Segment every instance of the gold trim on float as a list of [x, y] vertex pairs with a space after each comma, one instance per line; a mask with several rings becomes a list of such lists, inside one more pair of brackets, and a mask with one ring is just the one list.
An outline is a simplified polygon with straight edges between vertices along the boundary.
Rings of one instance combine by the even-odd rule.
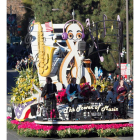
[[24, 121], [26, 119], [17, 119], [17, 116], [15, 119], [18, 121]]
[[20, 104], [27, 102], [29, 102], [33, 100], [36, 100], [38, 98], [34, 97], [33, 98], [27, 99], [24, 101], [20, 102]]

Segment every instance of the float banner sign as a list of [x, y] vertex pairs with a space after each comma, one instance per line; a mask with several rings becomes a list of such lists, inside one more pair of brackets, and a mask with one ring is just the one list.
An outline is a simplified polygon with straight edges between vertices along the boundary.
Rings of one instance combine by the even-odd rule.
[[11, 14], [13, 15], [7, 14], [7, 26], [13, 25], [11, 26], [15, 25], [13, 26], [17, 25], [16, 20], [16, 14]]
[[121, 63], [121, 75], [127, 79], [127, 68], [126, 63]]

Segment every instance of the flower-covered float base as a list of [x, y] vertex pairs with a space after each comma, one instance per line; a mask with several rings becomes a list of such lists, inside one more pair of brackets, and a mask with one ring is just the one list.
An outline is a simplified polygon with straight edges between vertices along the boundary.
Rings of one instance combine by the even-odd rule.
[[56, 136], [61, 138], [68, 137], [72, 137], [79, 136], [79, 137], [83, 136], [87, 136], [89, 135], [93, 137], [96, 136], [104, 137], [113, 136], [132, 136], [133, 134], [133, 124], [125, 123], [127, 124], [99, 124], [81, 125], [64, 125], [66, 126], [60, 125], [40, 125], [33, 122], [20, 122], [16, 120], [10, 120], [10, 116], [7, 121], [7, 128], [11, 130], [16, 130], [19, 135], [22, 135], [28, 137], [52, 137]]
[[20, 104], [16, 105], [17, 104], [13, 104], [14, 111], [15, 113], [15, 117], [16, 115], [15, 119], [19, 121], [23, 121], [27, 118], [30, 118], [31, 117], [31, 113], [30, 106], [36, 103], [36, 98], [31, 98], [26, 100]]

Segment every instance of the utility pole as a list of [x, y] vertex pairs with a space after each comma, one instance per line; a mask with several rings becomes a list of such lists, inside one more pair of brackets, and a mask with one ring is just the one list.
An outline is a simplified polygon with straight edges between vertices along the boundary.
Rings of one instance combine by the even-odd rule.
[[[127, 48], [126, 46], [127, 50], [127, 64], [129, 64], [129, 29], [128, 16], [128, 0], [126, 0], [126, 42]], [[128, 81], [130, 76], [128, 75], [127, 75], [127, 79]]]
[[[12, 46], [11, 40], [12, 34], [12, 25], [10, 23], [10, 42]], [[12, 16], [12, 5], [10, 5], [10, 16]], [[10, 22], [11, 22], [11, 21], [10, 20]]]
[[12, 15], [12, 5], [10, 5], [10, 15]]

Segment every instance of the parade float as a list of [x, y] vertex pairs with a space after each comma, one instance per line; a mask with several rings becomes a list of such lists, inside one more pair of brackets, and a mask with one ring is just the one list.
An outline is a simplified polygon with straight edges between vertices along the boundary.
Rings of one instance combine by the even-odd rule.
[[[96, 90], [96, 85], [101, 85], [101, 90], [104, 92], [107, 87], [110, 83], [105, 82], [97, 80], [91, 68], [91, 63], [92, 63], [90, 59], [85, 59], [86, 46], [86, 42], [84, 40], [85, 37], [83, 24], [76, 20], [70, 20], [63, 24], [52, 24], [51, 22], [43, 24], [40, 24], [40, 22], [36, 22], [30, 26], [29, 32], [32, 37], [31, 43], [32, 53], [37, 69], [37, 76], [33, 77], [29, 80], [28, 74], [26, 74], [27, 79], [18, 79], [17, 82], [19, 81], [23, 83], [23, 81], [29, 81], [29, 85], [25, 85], [23, 86], [29, 88], [26, 92], [22, 93], [22, 88], [18, 86], [13, 90], [13, 95], [11, 101], [13, 105], [16, 117], [14, 118], [18, 121], [23, 121], [28, 118], [32, 118], [30, 108], [31, 105], [36, 103], [36, 98], [33, 98], [29, 91], [31, 87], [32, 81], [39, 87], [45, 85], [46, 81], [46, 77], [51, 77], [54, 84], [56, 84], [58, 92], [58, 95], [56, 95], [57, 103], [57, 109], [59, 113], [59, 117], [62, 121], [53, 121], [53, 118], [49, 121], [39, 120], [35, 120], [33, 125], [37, 126], [48, 125], [52, 125], [56, 124], [58, 125], [67, 124], [71, 125], [75, 124], [80, 125], [89, 124], [88, 126], [95, 124], [101, 124], [124, 123], [128, 123], [133, 121], [133, 119], [128, 119], [124, 120], [117, 119], [118, 117], [115, 112], [118, 112], [118, 108], [109, 104], [105, 104], [103, 100], [100, 102], [86, 102], [85, 98], [89, 92]], [[82, 102], [78, 104], [77, 110], [76, 110], [79, 117], [78, 121], [69, 120], [68, 115], [69, 111], [74, 112], [73, 108], [69, 108], [68, 103], [66, 96], [66, 90], [62, 87], [66, 87], [70, 84], [72, 77], [76, 77], [77, 84], [80, 84], [81, 89], [85, 87], [89, 87], [89, 89], [81, 94], [82, 98]], [[49, 128], [34, 129], [26, 127], [27, 123], [22, 127], [18, 126], [18, 133], [25, 135], [25, 130], [28, 134], [30, 129], [33, 133], [38, 132], [40, 136], [44, 136], [51, 135], [50, 129], [62, 137], [66, 131], [68, 131], [66, 137], [72, 134], [80, 135], [84, 132], [91, 133], [95, 130], [98, 135], [101, 136], [105, 133], [107, 133], [103, 128], [97, 129], [97, 126], [93, 126], [89, 129], [85, 128], [76, 131], [69, 127], [60, 129], [56, 128], [53, 129], [48, 127]], [[112, 126], [112, 130], [110, 130], [110, 125], [109, 128], [110, 135], [117, 135], [116, 133], [125, 130], [125, 126], [118, 127], [116, 132]], [[90, 33], [93, 43], [98, 51], [98, 44], [95, 43], [94, 37]], [[98, 54], [101, 62], [105, 61], [104, 60], [103, 56], [100, 56], [99, 51]], [[52, 118], [56, 115], [53, 115], [54, 111], [52, 110], [51, 114]], [[129, 128], [129, 131], [132, 135], [132, 129]], [[88, 23], [87, 26], [89, 26], [89, 18], [86, 22]], [[38, 76], [38, 82], [35, 83], [35, 79], [36, 81]], [[27, 98], [29, 94], [29, 98]], [[29, 69], [25, 70], [28, 71]], [[56, 131], [61, 130], [58, 132]], [[91, 30], [88, 31], [91, 32]], [[121, 130], [118, 129], [121, 128]]]

